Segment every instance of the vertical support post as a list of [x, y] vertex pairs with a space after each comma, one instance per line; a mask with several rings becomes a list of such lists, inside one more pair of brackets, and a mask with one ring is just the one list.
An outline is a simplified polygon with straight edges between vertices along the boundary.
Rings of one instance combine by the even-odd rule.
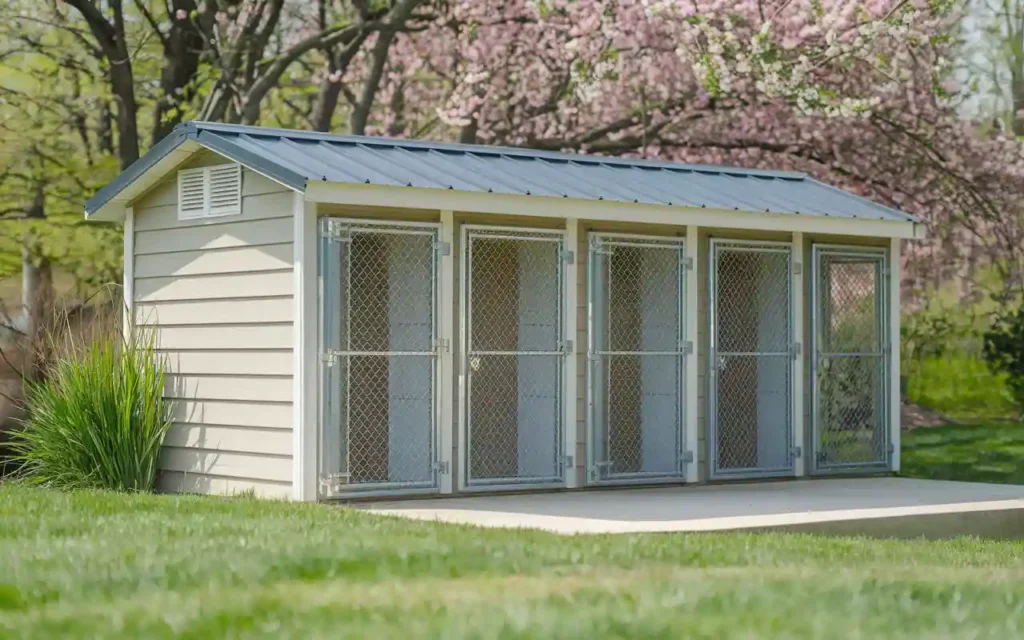
[[293, 287], [294, 291], [293, 388], [293, 484], [292, 499], [299, 501], [312, 501], [317, 499], [317, 361], [317, 312], [318, 308], [316, 223], [317, 211], [315, 202], [306, 202], [303, 192], [294, 192], [293, 197]]
[[803, 234], [795, 231], [792, 236], [791, 272], [792, 317], [791, 321], [794, 357], [792, 363], [792, 418], [793, 446], [799, 454], [794, 457], [794, 475], [800, 477], [806, 474], [806, 461], [808, 457], [805, 434], [805, 410], [806, 406], [804, 376], [804, 302], [805, 294], [804, 279], [805, 267], [804, 263]]
[[699, 422], [699, 415], [698, 411], [700, 398], [699, 369], [701, 346], [698, 336], [699, 330], [699, 302], [700, 270], [698, 258], [699, 250], [699, 226], [689, 225], [686, 230], [685, 256], [687, 260], [687, 270], [685, 274], [685, 339], [692, 347], [685, 361], [685, 388], [684, 392], [685, 428], [685, 449], [691, 457], [684, 470], [686, 483], [695, 483], [699, 481], [699, 448], [700, 432], [703, 427]]
[[460, 224], [457, 252], [453, 246], [453, 255], [458, 255], [459, 273], [458, 298], [459, 310], [459, 333], [458, 356], [453, 373], [457, 382], [457, 394], [458, 410], [456, 424], [457, 433], [458, 469], [452, 469], [456, 474], [456, 489], [461, 492], [468, 486], [470, 459], [468, 453], [468, 412], [467, 367], [469, 344], [469, 331], [468, 300], [470, 295], [469, 286], [469, 262], [470, 258], [469, 239], [466, 227]]
[[453, 463], [453, 456], [455, 428], [453, 405], [454, 389], [453, 384], [457, 373], [453, 367], [454, 339], [454, 262], [455, 258], [454, 243], [454, 215], [452, 210], [441, 210], [440, 215], [441, 226], [439, 240], [453, 249], [440, 256], [439, 271], [439, 303], [438, 316], [439, 336], [442, 346], [440, 357], [438, 385], [440, 391], [439, 432], [439, 449], [438, 462], [448, 471], [440, 476], [440, 492], [447, 494], [453, 492], [453, 475], [455, 471]]
[[122, 292], [123, 300], [122, 331], [126, 341], [131, 338], [130, 333], [135, 322], [134, 313], [134, 263], [135, 259], [134, 246], [134, 214], [133, 207], [126, 208], [123, 230], [123, 281]]
[[889, 297], [889, 327], [888, 332], [890, 397], [888, 411], [891, 431], [890, 440], [892, 449], [890, 466], [893, 472], [898, 472], [900, 468], [901, 444], [901, 400], [900, 377], [901, 373], [900, 350], [901, 294], [901, 239], [892, 237], [888, 259], [889, 275], [888, 289]]
[[[564, 402], [563, 427], [565, 466], [565, 481], [567, 489], [579, 487], [577, 446], [578, 432], [577, 412], [578, 404], [578, 371], [577, 342], [579, 267], [582, 257], [574, 255], [574, 259], [565, 265], [564, 290], [564, 316], [563, 340], [571, 341], [572, 347], [567, 350], [564, 362]], [[566, 218], [565, 249], [576, 254], [579, 249], [579, 221], [575, 218]]]

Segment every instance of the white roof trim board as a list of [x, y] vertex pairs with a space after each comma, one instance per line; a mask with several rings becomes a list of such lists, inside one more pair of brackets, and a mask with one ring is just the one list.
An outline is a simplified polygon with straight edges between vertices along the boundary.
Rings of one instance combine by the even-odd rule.
[[296, 191], [305, 192], [309, 183], [318, 182], [445, 190], [481, 194], [494, 194], [652, 205], [677, 208], [832, 217], [836, 218], [917, 223], [917, 218], [815, 180], [802, 173], [589, 156], [514, 148], [339, 135], [248, 126], [193, 122], [179, 124], [174, 131], [86, 203], [86, 218], [112, 220], [123, 218], [124, 207], [200, 148], [207, 148]]

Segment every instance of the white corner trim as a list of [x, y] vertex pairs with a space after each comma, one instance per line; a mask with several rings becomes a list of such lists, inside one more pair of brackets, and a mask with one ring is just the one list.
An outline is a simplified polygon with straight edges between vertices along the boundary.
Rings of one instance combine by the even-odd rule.
[[134, 322], [134, 245], [134, 214], [133, 207], [126, 207], [123, 229], [123, 272], [122, 295], [122, 331], [126, 340], [130, 338], [130, 332]]
[[890, 280], [888, 284], [890, 323], [888, 339], [890, 352], [889, 372], [890, 390], [889, 412], [890, 420], [892, 452], [891, 457], [891, 470], [897, 473], [900, 469], [901, 447], [901, 399], [900, 380], [901, 368], [900, 339], [901, 309], [901, 240], [894, 237], [891, 241], [888, 263]]
[[920, 238], [924, 233], [923, 226], [912, 222], [773, 213], [756, 213], [730, 210], [519, 195], [497, 194], [411, 187], [395, 187], [328, 182], [312, 182], [307, 185], [306, 200], [354, 205], [447, 210], [462, 212], [533, 216], [674, 225], [678, 226], [695, 225], [718, 228], [813, 233], [870, 237]]
[[306, 201], [301, 192], [293, 193], [293, 240], [294, 244], [293, 273], [294, 298], [293, 391], [293, 476], [292, 499], [299, 501], [312, 501], [317, 499], [317, 311], [317, 282], [316, 203]]
[[686, 356], [685, 365], [685, 394], [684, 398], [685, 416], [685, 441], [686, 451], [692, 455], [692, 461], [686, 463], [684, 470], [686, 483], [699, 483], [700, 432], [705, 426], [699, 422], [700, 383], [699, 365], [702, 346], [699, 339], [699, 289], [702, 264], [698, 259], [699, 253], [699, 226], [689, 225], [686, 230], [685, 256], [688, 266], [685, 276], [685, 338], [692, 346], [691, 353]]
[[806, 406], [804, 375], [804, 362], [805, 352], [808, 347], [805, 340], [804, 311], [805, 291], [804, 280], [808, 265], [804, 264], [803, 233], [795, 232], [792, 237], [792, 278], [791, 282], [792, 292], [792, 340], [800, 348], [792, 362], [792, 414], [793, 446], [799, 448], [802, 454], [794, 458], [794, 476], [801, 477], [807, 474], [807, 462], [810, 453], [806, 444], [805, 429], [805, 412]]

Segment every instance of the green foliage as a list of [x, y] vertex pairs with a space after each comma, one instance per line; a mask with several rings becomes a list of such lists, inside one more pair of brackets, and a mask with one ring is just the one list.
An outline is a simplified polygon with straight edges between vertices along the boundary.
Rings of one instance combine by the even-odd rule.
[[[928, 304], [905, 315], [902, 320], [901, 336], [902, 374], [905, 380], [905, 395], [910, 401], [959, 420], [979, 420], [1003, 418], [1019, 415], [1021, 408], [1009, 387], [1007, 374], [987, 366], [984, 356], [984, 335], [994, 315], [998, 313], [999, 306], [991, 297], [979, 297], [973, 300], [968, 299], [953, 285], [930, 293]], [[976, 278], [994, 290], [1000, 287], [994, 272], [976, 274]]]
[[54, 363], [43, 382], [26, 383], [25, 418], [22, 430], [15, 433], [12, 445], [15, 461], [21, 464], [20, 473], [30, 482], [58, 488], [101, 488], [129, 491], [150, 491], [157, 473], [159, 451], [170, 423], [163, 395], [165, 374], [152, 337], [124, 342], [111, 334], [92, 339], [78, 351], [67, 355]]
[[1024, 407], [1024, 305], [1014, 310], [1000, 314], [992, 325], [984, 334], [984, 356], [990, 367], [995, 371], [1005, 375], [1007, 384], [1019, 407]]
[[1019, 408], [1007, 386], [1005, 375], [993, 373], [981, 358], [962, 352], [953, 352], [940, 356], [929, 356], [917, 361], [906, 381], [905, 396], [910, 401], [958, 420], [979, 420], [1001, 418], [1018, 415]]
[[930, 479], [1016, 484], [1024, 484], [1024, 425], [1017, 423], [962, 425], [938, 427], [918, 428], [903, 435], [901, 449], [901, 475]]

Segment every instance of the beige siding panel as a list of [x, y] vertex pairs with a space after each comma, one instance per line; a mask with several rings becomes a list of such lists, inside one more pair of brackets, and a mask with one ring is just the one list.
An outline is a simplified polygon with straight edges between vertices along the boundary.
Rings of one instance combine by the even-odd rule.
[[288, 323], [270, 324], [194, 326], [164, 326], [157, 332], [157, 348], [164, 350], [196, 350], [209, 349], [213, 350], [256, 349], [291, 349], [294, 336], [293, 324]]
[[196, 227], [237, 223], [243, 220], [252, 220], [290, 216], [293, 196], [289, 190], [275, 193], [265, 193], [258, 195], [243, 195], [243, 215], [223, 216], [186, 220], [178, 220], [177, 204], [173, 202], [166, 204], [134, 209], [141, 212], [136, 232], [166, 229]]
[[175, 471], [163, 470], [158, 477], [156, 486], [159, 491], [171, 493], [194, 493], [224, 495], [234, 495], [251, 492], [262, 498], [287, 499], [291, 496], [291, 482], [272, 482], [260, 480], [232, 478], [195, 473], [186, 473]]
[[242, 218], [235, 218], [235, 223], [185, 227], [155, 231], [138, 231], [135, 237], [137, 256], [156, 253], [253, 246], [290, 242], [292, 238], [292, 217], [284, 217], [250, 221], [243, 212]]
[[[132, 314], [139, 325], [156, 328], [157, 347], [168, 364], [167, 394], [173, 423], [160, 459], [162, 470], [158, 485], [162, 490], [228, 494], [254, 490], [259, 495], [287, 498], [291, 496], [293, 415], [294, 272], [292, 190], [249, 170], [242, 170], [242, 214], [194, 220], [177, 220], [177, 171], [173, 172], [135, 202], [134, 254], [134, 297]], [[187, 160], [182, 169], [230, 163], [227, 159], [205, 149]]]
[[292, 429], [292, 403], [256, 403], [206, 400], [181, 400], [173, 402], [171, 410], [171, 419], [175, 422], [181, 423], [185, 422], [212, 425], [241, 426]]
[[162, 469], [192, 473], [201, 473], [229, 477], [258, 479], [290, 483], [292, 474], [292, 461], [290, 455], [276, 456], [272, 455], [240, 453], [192, 448], [166, 446], [161, 450], [160, 463]]
[[254, 295], [273, 296], [291, 295], [293, 287], [293, 271], [289, 269], [280, 271], [257, 273], [240, 273], [211, 276], [184, 276], [153, 278], [135, 278], [135, 301], [140, 302], [153, 302], [177, 300], [204, 300], [243, 297], [250, 297]]
[[164, 442], [165, 446], [197, 448], [201, 449], [260, 454], [290, 455], [292, 450], [292, 431], [288, 429], [257, 429], [242, 427], [184, 423], [176, 423], [170, 428]]
[[150, 303], [139, 303], [135, 305], [135, 320], [140, 324], [183, 325], [208, 325], [227, 324], [293, 322], [294, 312], [293, 297], [285, 296], [246, 299], [181, 301]]
[[244, 400], [248, 401], [291, 402], [293, 394], [292, 376], [221, 376], [175, 375], [165, 376], [165, 396], [170, 398], [189, 399]]
[[177, 351], [161, 352], [167, 363], [169, 372], [181, 374], [214, 374], [275, 375], [290, 376], [293, 372], [293, 354], [291, 350], [260, 351], [242, 350], [207, 350], [203, 351]]
[[135, 263], [135, 278], [174, 276], [223, 274], [230, 273], [272, 271], [291, 268], [293, 263], [292, 244], [289, 242], [270, 245], [213, 250], [190, 251], [144, 255], [138, 257]]

